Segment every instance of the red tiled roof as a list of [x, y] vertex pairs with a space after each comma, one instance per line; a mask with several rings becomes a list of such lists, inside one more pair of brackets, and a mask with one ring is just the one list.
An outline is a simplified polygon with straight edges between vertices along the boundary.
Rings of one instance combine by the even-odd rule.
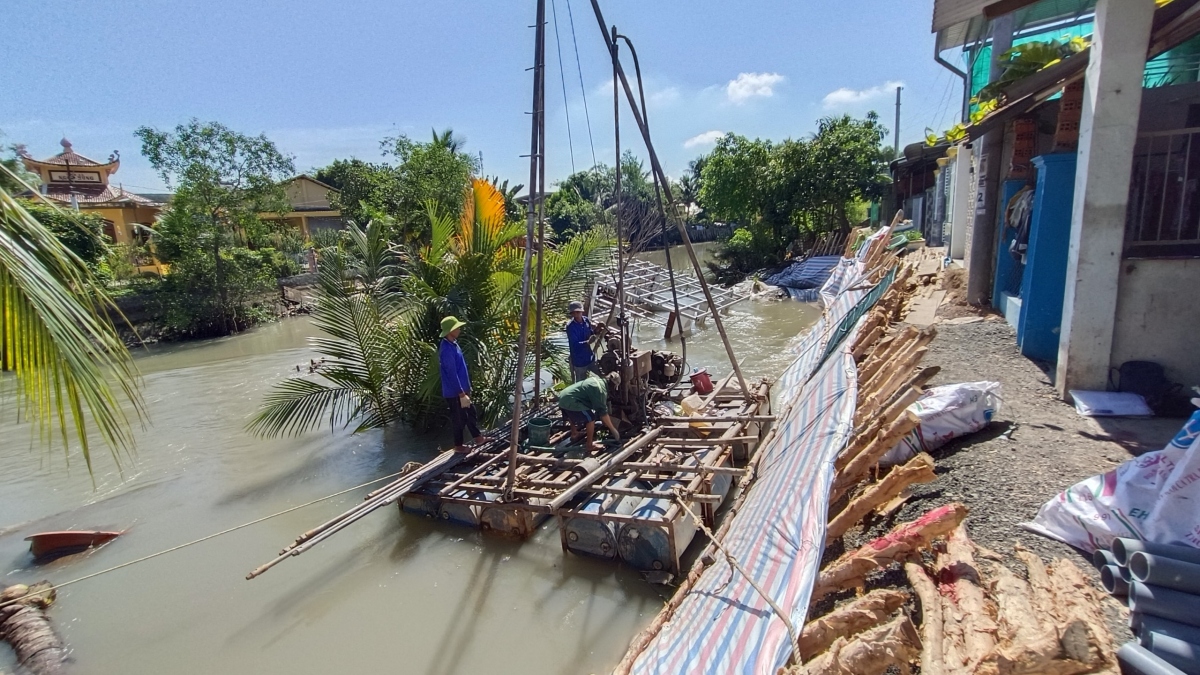
[[[118, 203], [122, 204], [129, 203], [147, 206], [160, 206], [159, 202], [137, 194], [125, 191], [120, 187], [115, 188], [110, 185], [100, 192], [92, 194], [77, 190], [75, 197], [79, 204], [95, 205], [109, 203]], [[62, 191], [50, 191], [42, 196], [63, 203], [70, 204], [72, 196], [70, 192]]]
[[37, 161], [44, 164], [79, 166], [102, 166], [106, 164], [91, 159], [77, 153], [72, 150], [68, 150], [47, 159]]

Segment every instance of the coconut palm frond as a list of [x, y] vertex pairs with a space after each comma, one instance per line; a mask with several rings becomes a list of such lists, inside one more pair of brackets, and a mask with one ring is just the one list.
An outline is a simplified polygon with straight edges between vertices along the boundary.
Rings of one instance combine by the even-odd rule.
[[[139, 421], [144, 417], [144, 405], [138, 391], [140, 380], [130, 356], [105, 314], [121, 315], [90, 274], [85, 264], [24, 208], [12, 195], [0, 188], [0, 367], [15, 374], [18, 419], [32, 421], [43, 441], [49, 444], [56, 428], [67, 450], [72, 427], [89, 472], [93, 469], [88, 431], [94, 427], [120, 467], [120, 454], [133, 451], [134, 441], [123, 403], [129, 403]], [[0, 170], [19, 184], [25, 184], [2, 164]]]

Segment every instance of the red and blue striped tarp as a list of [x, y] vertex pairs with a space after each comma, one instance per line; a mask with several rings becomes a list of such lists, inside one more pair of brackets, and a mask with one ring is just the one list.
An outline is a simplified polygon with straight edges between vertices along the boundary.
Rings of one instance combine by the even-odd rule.
[[[858, 317], [881, 295], [863, 283], [864, 271], [860, 260], [848, 259], [838, 266], [823, 290], [827, 311], [794, 348], [797, 358], [776, 383], [774, 398], [781, 413], [775, 436], [760, 450], [758, 477], [741, 509], [732, 518], [722, 544], [755, 582], [787, 615], [795, 628], [803, 626], [824, 546], [829, 493], [834, 477], [833, 461], [848, 439], [857, 397], [857, 374], [842, 321], [853, 321], [857, 332]], [[787, 627], [745, 576], [733, 569], [723, 555], [718, 555], [645, 649], [636, 658], [630, 672], [642, 675], [666, 673], [748, 673], [772, 675], [789, 660], [791, 649]]]

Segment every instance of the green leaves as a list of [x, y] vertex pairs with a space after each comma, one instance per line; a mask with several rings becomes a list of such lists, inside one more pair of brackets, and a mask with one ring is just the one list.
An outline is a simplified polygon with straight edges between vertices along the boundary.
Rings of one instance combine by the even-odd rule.
[[[263, 436], [299, 434], [328, 424], [331, 429], [352, 426], [358, 431], [403, 421], [425, 427], [444, 416], [436, 354], [442, 317], [453, 314], [467, 323], [460, 338], [473, 386], [472, 397], [485, 424], [490, 424], [511, 410], [510, 398], [516, 381], [524, 225], [505, 219], [506, 201], [489, 183], [476, 180], [460, 215], [441, 210], [433, 201], [425, 205], [430, 236], [426, 243], [388, 244], [387, 235], [396, 226], [385, 217], [368, 223], [365, 231], [351, 224], [344, 247], [322, 250], [314, 323], [326, 335], [312, 342], [324, 361], [315, 375], [287, 380], [269, 395], [248, 429]], [[581, 295], [589, 273], [603, 264], [611, 237], [601, 228], [580, 234], [558, 248], [547, 248], [544, 264], [544, 283], [546, 291], [545, 334], [564, 316], [567, 303]], [[540, 346], [548, 368], [565, 374], [565, 354], [547, 342]]]
[[[130, 357], [104, 312], [119, 315], [83, 262], [5, 190], [0, 188], [0, 368], [14, 374], [17, 419], [31, 421], [44, 444], [50, 446], [57, 431], [69, 460], [70, 437], [73, 432], [90, 473], [93, 469], [89, 430], [95, 430], [110, 450], [119, 467], [120, 453], [133, 451], [134, 444], [123, 403], [129, 405], [139, 420], [143, 414], [143, 404], [137, 389], [140, 380]], [[0, 174], [12, 181], [22, 181], [1, 165]]]

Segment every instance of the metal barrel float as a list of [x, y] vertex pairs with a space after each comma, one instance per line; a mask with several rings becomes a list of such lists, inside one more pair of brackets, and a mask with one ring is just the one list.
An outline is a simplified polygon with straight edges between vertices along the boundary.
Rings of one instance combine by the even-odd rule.
[[[570, 517], [563, 522], [565, 547], [574, 553], [610, 560], [617, 556], [617, 528], [615, 523], [581, 517]], [[578, 510], [583, 513], [598, 514], [603, 505], [605, 514], [626, 515], [631, 514], [640, 500], [636, 497], [600, 493], [592, 496]], [[626, 481], [620, 481], [618, 487], [627, 487], [637, 484]]]
[[[642, 522], [628, 523], [621, 527], [617, 540], [617, 548], [622, 560], [634, 568], [642, 570], [678, 572], [680, 557], [694, 538], [698, 527], [693, 517], [677, 509], [669, 522], [666, 518], [674, 502], [671, 493], [675, 487], [686, 487], [682, 481], [667, 481], [658, 485], [652, 492], [661, 493], [664, 497], [647, 497], [640, 500], [630, 515]], [[710, 492], [723, 498], [727, 496], [732, 483], [732, 476], [728, 474], [713, 474]], [[693, 456], [680, 463], [686, 466], [699, 466], [699, 461]], [[692, 504], [692, 510], [695, 514], [698, 510]]]

